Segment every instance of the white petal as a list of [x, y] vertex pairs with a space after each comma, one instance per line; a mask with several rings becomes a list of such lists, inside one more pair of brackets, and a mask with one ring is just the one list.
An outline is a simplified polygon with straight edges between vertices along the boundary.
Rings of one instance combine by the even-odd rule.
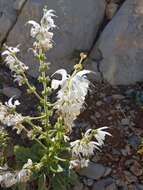
[[13, 107], [12, 101], [13, 99], [13, 97], [12, 97], [8, 100], [7, 105], [9, 107]]
[[88, 70], [81, 70], [83, 71], [79, 71], [76, 75], [80, 77], [82, 77], [84, 75], [88, 74], [92, 72], [93, 73], [92, 71]]
[[62, 79], [65, 78], [63, 79], [67, 79], [67, 75], [68, 75], [66, 70], [64, 69], [60, 69], [58, 70], [54, 73], [51, 75], [54, 76], [55, 74], [59, 74], [62, 75]]
[[20, 105], [19, 99], [18, 101], [17, 99], [14, 103], [15, 107], [16, 106]]
[[93, 129], [89, 129], [85, 132], [85, 136], [89, 135], [89, 134], [92, 130]]
[[0, 55], [4, 56], [2, 55], [9, 55], [10, 53], [10, 51], [6, 50]]
[[35, 27], [40, 27], [39, 23], [37, 23], [37, 22], [33, 20], [30, 20], [26, 23], [29, 24], [30, 24], [34, 26]]
[[53, 89], [57, 89], [61, 84], [61, 87], [68, 78], [68, 75], [66, 70], [64, 69], [59, 69], [61, 70], [57, 70], [53, 75], [52, 73], [52, 76], [56, 74], [58, 74], [62, 75], [62, 80], [58, 80], [54, 79], [52, 81], [51, 86]]
[[63, 83], [62, 80], [59, 80], [53, 79], [51, 83], [51, 88], [55, 90]]

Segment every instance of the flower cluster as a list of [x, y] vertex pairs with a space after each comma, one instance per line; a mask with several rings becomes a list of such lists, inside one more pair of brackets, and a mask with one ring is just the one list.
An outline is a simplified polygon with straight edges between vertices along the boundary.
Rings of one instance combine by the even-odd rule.
[[0, 168], [0, 183], [2, 187], [7, 188], [8, 188], [18, 183], [25, 183], [30, 179], [31, 173], [31, 168], [33, 164], [31, 159], [28, 159], [28, 162], [25, 164], [24, 165], [22, 169], [21, 170], [14, 173], [13, 173], [9, 171], [8, 172], [8, 168], [7, 166], [1, 167]]
[[58, 80], [54, 79], [52, 81], [51, 86], [53, 89], [57, 89], [60, 85], [61, 89], [58, 92], [57, 96], [57, 100], [54, 108], [57, 109], [60, 114], [63, 118], [66, 125], [70, 128], [73, 126], [73, 122], [77, 117], [80, 113], [82, 108], [85, 101], [85, 98], [87, 94], [90, 82], [89, 81], [86, 76], [86, 74], [88, 74], [92, 71], [87, 70], [83, 70], [78, 72], [75, 71], [71, 76], [68, 74], [67, 75], [67, 71], [63, 69], [61, 69], [57, 71], [52, 75], [59, 74], [63, 75], [62, 76], [62, 80]]
[[22, 73], [24, 73], [27, 69], [28, 71], [28, 66], [27, 66], [16, 57], [16, 55], [20, 50], [19, 51], [19, 46], [15, 47], [9, 47], [5, 45], [6, 50], [2, 53], [2, 56], [6, 56], [5, 61], [11, 71], [13, 75], [14, 79], [15, 82], [19, 82], [17, 83], [21, 86], [23, 79]]
[[3, 105], [4, 104], [0, 103], [0, 122], [4, 125], [8, 126], [8, 127], [12, 126], [14, 128], [12, 129], [17, 129], [17, 132], [18, 134], [22, 131], [23, 127], [22, 123], [24, 119], [24, 117], [20, 114], [19, 114], [13, 110], [14, 108], [15, 110], [16, 106], [20, 104], [18, 100], [14, 101], [14, 103], [12, 103], [13, 98], [9, 98], [11, 99]]
[[31, 37], [35, 38], [36, 40], [33, 45], [35, 49], [35, 50], [39, 49], [43, 49], [41, 50], [46, 51], [52, 48], [53, 46], [53, 42], [52, 37], [53, 39], [53, 33], [49, 31], [57, 26], [54, 24], [54, 20], [51, 18], [55, 16], [53, 13], [55, 12], [52, 10], [47, 10], [45, 7], [44, 12], [42, 19], [41, 18], [40, 24], [35, 21], [31, 20], [27, 22], [28, 24], [32, 25], [31, 32]]
[[[14, 147], [14, 155], [16, 159], [16, 166], [10, 169], [2, 167], [0, 167], [0, 185], [3, 187], [10, 187], [18, 183], [25, 183], [30, 180], [31, 176], [39, 178], [36, 181], [40, 183], [35, 186], [41, 189], [41, 181], [45, 182], [45, 187], [42, 183], [42, 189], [47, 189], [47, 183], [46, 178], [53, 177], [47, 181], [50, 182], [56, 178], [56, 182], [61, 181], [59, 178], [68, 174], [67, 178], [71, 172], [64, 172], [71, 169], [75, 170], [80, 168], [87, 167], [90, 157], [94, 155], [95, 150], [99, 150], [103, 146], [106, 134], [110, 136], [110, 133], [104, 131], [109, 127], [104, 127], [97, 129], [89, 129], [83, 134], [81, 139], [75, 138], [75, 141], [71, 140], [71, 132], [74, 133], [75, 127], [74, 123], [84, 107], [86, 97], [90, 86], [90, 81], [87, 79], [87, 75], [91, 73], [91, 71], [83, 69], [82, 63], [87, 56], [83, 53], [80, 54], [80, 59], [79, 63], [75, 65], [72, 74], [68, 74], [64, 68], [57, 71], [51, 76], [52, 80], [46, 75], [49, 68], [46, 58], [46, 51], [53, 47], [53, 34], [51, 30], [56, 27], [53, 18], [55, 16], [53, 10], [47, 10], [45, 7], [43, 16], [40, 22], [40, 24], [32, 20], [28, 21], [28, 24], [32, 25], [31, 30], [31, 37], [35, 39], [32, 50], [39, 62], [39, 75], [37, 79], [40, 87], [38, 90], [29, 80], [25, 72], [28, 68], [25, 64], [20, 61], [16, 56], [19, 51], [19, 46], [15, 47], [10, 47], [6, 46], [6, 50], [2, 54], [14, 77], [14, 81], [18, 81], [19, 85], [25, 84], [27, 88], [27, 92], [34, 94], [38, 101], [38, 116], [31, 116], [29, 115], [24, 117], [20, 114], [16, 112], [16, 107], [21, 103], [17, 100], [14, 101], [14, 97], [10, 98], [9, 101], [4, 104], [0, 103], [0, 122], [5, 129], [5, 126], [12, 127], [12, 129], [16, 129], [19, 135], [23, 129], [25, 131], [27, 136], [32, 144], [30, 147], [26, 147], [19, 145]], [[63, 77], [61, 80], [53, 79], [57, 73]], [[55, 102], [51, 101], [51, 95], [55, 95], [57, 92]], [[25, 163], [28, 159], [28, 162], [22, 168], [20, 163]], [[8, 157], [4, 157], [3, 166]], [[11, 172], [13, 168], [17, 168], [17, 171]], [[3, 135], [1, 139], [6, 138]], [[54, 184], [52, 184], [52, 188], [54, 189]], [[62, 172], [62, 176], [58, 174]], [[43, 176], [45, 180], [41, 180]], [[59, 185], [58, 189], [62, 189]], [[65, 184], [59, 183], [63, 186]]]
[[[111, 136], [112, 135], [108, 132], [107, 132], [103, 130], [109, 128], [107, 127], [101, 127], [103, 128], [95, 129], [88, 129], [85, 133], [82, 139], [81, 140], [77, 140], [73, 142], [69, 143], [71, 144], [72, 153], [72, 157], [75, 159], [71, 161], [70, 169], [76, 167], [80, 165], [80, 168], [85, 167], [87, 167], [89, 160], [89, 159], [94, 153], [95, 149], [100, 150], [100, 146], [101, 148], [104, 144], [105, 136], [107, 135]], [[94, 138], [98, 141], [94, 141], [92, 140]]]

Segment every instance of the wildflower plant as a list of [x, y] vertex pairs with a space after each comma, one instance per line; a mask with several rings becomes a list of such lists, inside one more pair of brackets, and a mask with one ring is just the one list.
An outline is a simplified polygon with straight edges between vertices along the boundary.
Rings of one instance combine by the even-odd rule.
[[[10, 69], [15, 82], [19, 83], [19, 86], [24, 85], [28, 88], [28, 93], [34, 94], [38, 101], [40, 107], [40, 111], [37, 111], [38, 116], [34, 117], [30, 116], [24, 116], [21, 114], [16, 112], [17, 107], [21, 103], [13, 97], [3, 104], [0, 102], [0, 121], [3, 126], [7, 126], [17, 130], [17, 134], [21, 136], [24, 130], [32, 144], [32, 146], [25, 147], [18, 145], [14, 145], [14, 153], [16, 157], [16, 162], [14, 168], [11, 168], [5, 161], [0, 169], [0, 183], [2, 187], [10, 187], [16, 184], [27, 183], [33, 180], [38, 180], [39, 188], [45, 190], [50, 188], [57, 189], [69, 189], [66, 185], [70, 185], [71, 181], [70, 177], [73, 176], [75, 170], [88, 166], [89, 159], [94, 154], [95, 150], [100, 150], [104, 143], [105, 136], [110, 134], [106, 132], [107, 126], [99, 129], [88, 129], [84, 134], [82, 131], [81, 139], [76, 139], [71, 142], [71, 134], [77, 126], [75, 126], [74, 122], [84, 107], [86, 96], [90, 87], [90, 82], [87, 78], [87, 74], [91, 73], [91, 71], [83, 69], [82, 63], [86, 59], [86, 55], [82, 53], [80, 55], [80, 59], [79, 63], [75, 65], [72, 74], [68, 74], [65, 69], [61, 69], [55, 72], [52, 76], [48, 76], [47, 73], [50, 64], [47, 61], [46, 52], [53, 47], [53, 29], [56, 28], [53, 18], [55, 14], [53, 10], [48, 10], [45, 7], [43, 11], [43, 16], [40, 23], [31, 20], [26, 23], [31, 26], [31, 36], [34, 40], [32, 50], [34, 55], [39, 62], [39, 72], [38, 81], [42, 86], [42, 92], [39, 92], [34, 85], [29, 82], [27, 74], [28, 67], [21, 61], [17, 57], [17, 55], [20, 51], [20, 46], [12, 47], [5, 46], [5, 50], [2, 54], [8, 67]], [[56, 99], [54, 102], [50, 100], [53, 92], [56, 92]], [[54, 78], [56, 74], [60, 74], [63, 78], [59, 80]]]

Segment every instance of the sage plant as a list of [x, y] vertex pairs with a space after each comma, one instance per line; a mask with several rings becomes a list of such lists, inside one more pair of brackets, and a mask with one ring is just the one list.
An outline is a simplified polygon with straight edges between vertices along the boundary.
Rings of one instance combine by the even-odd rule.
[[[39, 186], [42, 182], [43, 189], [49, 189], [50, 187], [54, 189], [60, 189], [65, 188], [64, 182], [68, 182], [68, 180], [63, 180], [69, 178], [75, 170], [88, 166], [89, 160], [94, 154], [95, 150], [100, 150], [104, 143], [105, 137], [106, 135], [110, 135], [110, 133], [106, 132], [107, 126], [99, 129], [89, 129], [86, 131], [82, 131], [81, 138], [75, 137], [75, 141], [71, 141], [71, 135], [77, 127], [74, 122], [83, 109], [85, 104], [85, 99], [90, 87], [90, 82], [87, 77], [88, 74], [94, 72], [83, 69], [83, 62], [87, 56], [83, 53], [80, 54], [80, 62], [74, 66], [74, 71], [69, 75], [65, 69], [60, 69], [51, 76], [46, 75], [50, 65], [47, 60], [46, 56], [46, 52], [53, 47], [53, 30], [56, 26], [53, 19], [55, 16], [55, 12], [44, 7], [43, 16], [40, 22], [41, 23], [31, 20], [26, 23], [31, 26], [31, 30], [30, 34], [34, 41], [32, 49], [34, 55], [39, 62], [39, 75], [37, 79], [42, 86], [42, 90], [40, 93], [37, 89], [28, 79], [27, 74], [28, 67], [23, 62], [18, 59], [17, 55], [20, 51], [20, 46], [12, 47], [5, 46], [5, 50], [2, 54], [8, 67], [11, 71], [14, 80], [19, 86], [24, 85], [27, 87], [29, 93], [33, 94], [37, 98], [40, 109], [37, 113], [36, 117], [29, 116], [24, 116], [16, 111], [17, 107], [21, 103], [12, 96], [8, 101], [9, 102], [0, 103], [0, 121], [2, 126], [17, 130], [17, 133], [20, 138], [24, 130], [31, 142], [32, 140], [32, 146], [24, 147], [18, 144], [14, 146], [14, 151], [17, 161], [14, 167], [12, 169], [6, 161], [0, 168], [0, 183], [2, 187], [10, 187], [16, 184], [27, 183], [33, 180], [38, 179]], [[56, 74], [60, 74], [63, 78], [59, 80], [54, 78]], [[56, 94], [55, 101], [50, 101], [54, 91]]]

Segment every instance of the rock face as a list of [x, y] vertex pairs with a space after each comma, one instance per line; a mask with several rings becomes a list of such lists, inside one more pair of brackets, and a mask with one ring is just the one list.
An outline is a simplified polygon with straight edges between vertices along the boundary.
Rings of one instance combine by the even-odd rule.
[[18, 14], [18, 13], [23, 5], [25, 1], [25, 0], [22, 1], [21, 4], [20, 3], [17, 9], [16, 9], [15, 5], [16, 5], [18, 1], [21, 2], [16, 0], [15, 1], [15, 2], [12, 0], [0, 0], [0, 27], [1, 25], [0, 30], [0, 47], [1, 45], [1, 44], [6, 37], [11, 28], [15, 22], [17, 18]]
[[52, 71], [55, 71], [56, 69], [63, 68], [71, 69], [73, 65], [74, 61], [73, 56], [76, 51], [85, 50], [89, 50], [93, 44], [95, 38], [100, 25], [104, 16], [105, 8], [105, 0], [89, 0], [91, 1], [83, 0], [52, 0], [28, 0], [25, 5], [15, 25], [9, 35], [7, 40], [7, 44], [10, 45], [22, 44], [21, 49], [22, 47], [21, 57], [26, 64], [30, 66], [30, 74], [34, 77], [37, 73], [37, 66], [33, 60], [33, 58], [30, 53], [27, 52], [28, 48], [30, 48], [32, 43], [29, 33], [25, 24], [29, 20], [34, 20], [39, 21], [42, 15], [42, 10], [44, 5], [48, 5], [48, 9], [55, 9], [57, 17], [56, 19], [56, 23], [58, 27], [55, 31], [55, 35], [54, 39], [55, 43], [55, 47], [48, 53], [48, 60], [52, 61], [51, 68]]
[[97, 49], [101, 51], [102, 55], [102, 59], [100, 63], [100, 69], [103, 74], [103, 76], [106, 80], [112, 84], [131, 84], [143, 80], [143, 7], [143, 0], [126, 0], [120, 9], [106, 27], [101, 35], [97, 44], [91, 55], [94, 60], [96, 52]]

